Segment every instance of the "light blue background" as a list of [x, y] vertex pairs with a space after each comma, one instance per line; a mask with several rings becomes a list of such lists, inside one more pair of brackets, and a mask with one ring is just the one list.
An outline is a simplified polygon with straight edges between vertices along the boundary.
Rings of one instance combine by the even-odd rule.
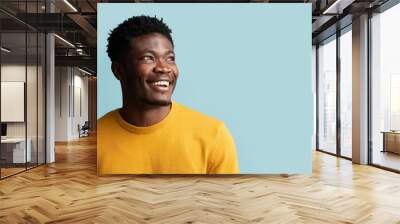
[[98, 117], [122, 105], [122, 97], [119, 83], [114, 77], [110, 69], [111, 63], [106, 53], [107, 38], [110, 31], [125, 19], [134, 15], [146, 15], [162, 17], [171, 29], [175, 45], [176, 59], [180, 75], [173, 99], [182, 104], [224, 121], [231, 132], [236, 142], [241, 173], [311, 173], [311, 141], [313, 126], [313, 102], [311, 88], [311, 4], [265, 4], [261, 3], [227, 4], [104, 4], [98, 4]]

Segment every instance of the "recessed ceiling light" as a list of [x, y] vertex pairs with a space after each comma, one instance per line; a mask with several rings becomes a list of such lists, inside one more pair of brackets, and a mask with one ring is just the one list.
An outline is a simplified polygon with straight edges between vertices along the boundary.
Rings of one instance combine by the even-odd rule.
[[67, 1], [69, 0], [63, 0], [65, 4], [67, 4], [73, 11], [78, 12], [78, 10], [69, 2]]
[[332, 4], [321, 14], [342, 14], [344, 9], [353, 3], [356, 0], [337, 0]]
[[74, 48], [75, 48], [75, 45], [74, 45], [70, 42], [60, 36], [56, 34], [53, 35], [68, 45]]
[[1, 49], [0, 47], [1, 51], [3, 51], [7, 53], [10, 53], [11, 51], [11, 50], [4, 47], [1, 47]]
[[78, 67], [77, 66], [78, 70], [79, 70], [84, 73], [90, 76], [94, 75], [93, 74], [85, 70]]

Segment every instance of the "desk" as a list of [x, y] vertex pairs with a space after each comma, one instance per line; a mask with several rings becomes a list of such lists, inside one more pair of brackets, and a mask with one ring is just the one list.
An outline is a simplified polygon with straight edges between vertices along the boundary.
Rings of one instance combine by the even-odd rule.
[[1, 154], [2, 158], [6, 160], [6, 163], [20, 163], [31, 162], [31, 145], [32, 143], [30, 138], [26, 138], [28, 143], [26, 149], [26, 155], [25, 152], [25, 138], [4, 138], [6, 139], [1, 139], [1, 150], [2, 150]]
[[383, 133], [383, 152], [390, 152], [400, 154], [400, 133], [399, 131], [395, 132], [389, 131], [385, 131], [387, 132], [380, 132]]

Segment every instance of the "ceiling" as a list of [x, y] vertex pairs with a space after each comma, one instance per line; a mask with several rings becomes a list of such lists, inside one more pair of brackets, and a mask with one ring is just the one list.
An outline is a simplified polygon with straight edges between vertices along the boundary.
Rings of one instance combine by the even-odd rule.
[[[96, 71], [97, 3], [138, 2], [241, 2], [264, 3], [312, 3], [312, 35], [314, 44], [335, 32], [339, 19], [341, 26], [346, 26], [347, 23], [351, 23], [351, 17], [379, 6], [389, 0], [249, 0], [229, 1], [221, 0], [217, 1], [209, 0], [192, 1], [178, 0], [172, 1], [152, 0], [126, 0], [122, 1], [114, 0], [48, 0], [48, 6], [44, 0], [35, 1], [17, 0], [1, 0], [0, 5], [0, 19], [3, 32], [14, 33], [5, 35], [5, 40], [1, 43], [11, 42], [15, 42], [10, 46], [16, 49], [15, 53], [25, 44], [25, 40], [19, 32], [23, 31], [27, 28], [32, 31], [46, 32], [55, 32], [60, 38], [55, 38], [56, 50], [56, 64], [60, 65], [85, 66], [92, 71]], [[70, 43], [67, 43], [61, 39], [63, 39]], [[30, 47], [27, 52], [31, 52]]]

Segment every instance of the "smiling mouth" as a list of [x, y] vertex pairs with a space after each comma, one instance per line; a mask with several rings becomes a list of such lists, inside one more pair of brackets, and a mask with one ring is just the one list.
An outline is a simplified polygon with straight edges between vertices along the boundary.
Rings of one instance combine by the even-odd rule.
[[151, 85], [153, 86], [168, 87], [170, 86], [170, 82], [165, 80], [161, 80], [161, 81], [150, 82]]
[[173, 83], [167, 80], [159, 80], [157, 81], [150, 81], [149, 83], [152, 88], [153, 89], [160, 92], [166, 92], [170, 90], [170, 87], [172, 84]]

